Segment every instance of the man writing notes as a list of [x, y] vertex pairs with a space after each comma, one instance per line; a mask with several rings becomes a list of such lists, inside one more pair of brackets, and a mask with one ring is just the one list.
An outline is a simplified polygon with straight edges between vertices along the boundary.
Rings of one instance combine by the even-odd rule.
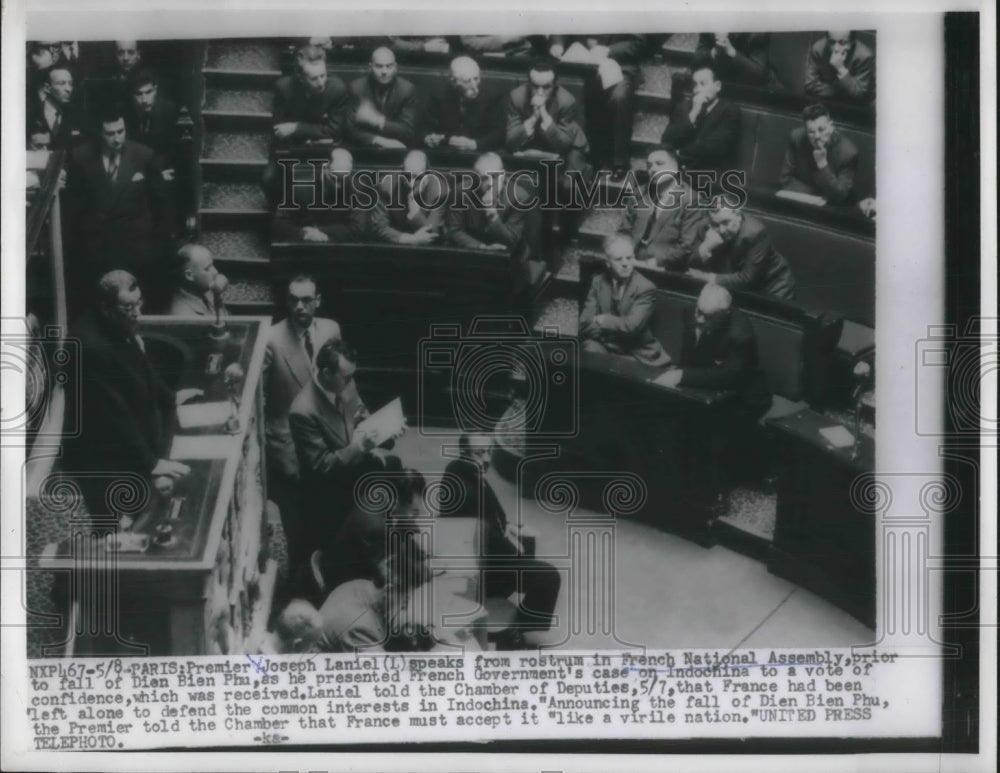
[[687, 274], [697, 279], [732, 289], [766, 295], [788, 300], [794, 297], [795, 284], [789, 265], [774, 247], [762, 222], [736, 208], [727, 206], [721, 198], [716, 201], [709, 215], [710, 227], [692, 256], [691, 265], [704, 268], [689, 268]]
[[604, 250], [609, 270], [594, 278], [580, 316], [579, 328], [583, 351], [608, 353], [631, 357], [646, 365], [663, 366], [671, 360], [649, 328], [653, 308], [655, 285], [635, 271], [635, 257], [631, 237], [627, 234], [616, 233], [605, 239]]
[[461, 56], [451, 62], [449, 80], [437, 85], [431, 92], [425, 113], [421, 135], [426, 146], [431, 148], [444, 147], [460, 150], [480, 152], [502, 148], [505, 137], [505, 119], [503, 95], [482, 84], [479, 65], [471, 57]]
[[117, 482], [134, 489], [140, 481], [150, 481], [160, 491], [169, 492], [175, 480], [190, 472], [186, 465], [168, 459], [175, 414], [175, 395], [155, 370], [146, 355], [145, 344], [137, 332], [144, 298], [135, 277], [126, 271], [112, 270], [99, 279], [97, 303], [78, 320], [73, 332], [80, 344], [81, 362], [78, 404], [69, 407], [80, 414], [73, 423], [81, 429], [77, 435], [63, 438], [63, 468], [71, 476], [76, 476], [90, 514], [108, 514], [107, 492]]
[[398, 76], [395, 54], [388, 47], [379, 47], [373, 51], [369, 64], [369, 73], [353, 81], [350, 85], [354, 106], [350, 121], [350, 139], [359, 145], [371, 147], [396, 148], [413, 147], [418, 119], [418, 107], [416, 90], [412, 83]]
[[302, 564], [312, 546], [303, 544], [299, 537], [302, 511], [299, 495], [299, 461], [289, 422], [291, 406], [297, 395], [313, 379], [313, 360], [317, 351], [329, 341], [339, 342], [342, 336], [337, 321], [316, 316], [322, 304], [322, 298], [312, 277], [297, 274], [289, 283], [286, 298], [288, 316], [270, 328], [264, 358], [262, 380], [265, 402], [266, 459], [269, 498], [277, 504], [288, 546], [290, 569]]
[[854, 183], [859, 154], [854, 144], [837, 130], [827, 109], [821, 103], [807, 106], [802, 114], [803, 126], [793, 130], [789, 139], [779, 183], [781, 189], [823, 197], [828, 204], [851, 204], [854, 199]]

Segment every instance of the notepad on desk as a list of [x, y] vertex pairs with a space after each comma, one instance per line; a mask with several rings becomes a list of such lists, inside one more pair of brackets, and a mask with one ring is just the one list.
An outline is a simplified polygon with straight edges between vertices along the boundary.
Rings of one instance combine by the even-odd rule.
[[820, 434], [832, 445], [837, 448], [851, 447], [855, 441], [854, 435], [841, 425], [836, 425], [831, 427], [823, 428], [819, 430]]
[[229, 401], [213, 401], [215, 402], [192, 403], [177, 406], [177, 415], [180, 429], [188, 429], [219, 426], [225, 424], [232, 412], [232, 407]]

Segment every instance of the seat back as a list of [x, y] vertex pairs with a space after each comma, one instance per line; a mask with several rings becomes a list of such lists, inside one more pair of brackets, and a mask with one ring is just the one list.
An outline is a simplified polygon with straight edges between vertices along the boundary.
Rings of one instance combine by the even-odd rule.
[[770, 63], [780, 82], [793, 94], [803, 94], [807, 56], [811, 45], [817, 40], [824, 36], [825, 32], [777, 32], [771, 34], [769, 53]]

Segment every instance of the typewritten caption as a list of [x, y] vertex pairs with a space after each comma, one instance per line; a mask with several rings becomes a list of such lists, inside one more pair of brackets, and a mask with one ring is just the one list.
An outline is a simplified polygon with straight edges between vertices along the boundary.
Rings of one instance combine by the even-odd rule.
[[398, 655], [248, 655], [241, 658], [99, 659], [39, 661], [29, 664], [27, 720], [36, 750], [106, 750], [152, 748], [159, 746], [227, 744], [254, 745], [386, 741], [389, 729], [392, 741], [488, 740], [553, 737], [650, 737], [822, 735], [906, 733], [908, 714], [899, 708], [920, 699], [919, 674], [929, 664], [880, 650], [768, 650], [678, 651], [637, 654], [517, 652]]

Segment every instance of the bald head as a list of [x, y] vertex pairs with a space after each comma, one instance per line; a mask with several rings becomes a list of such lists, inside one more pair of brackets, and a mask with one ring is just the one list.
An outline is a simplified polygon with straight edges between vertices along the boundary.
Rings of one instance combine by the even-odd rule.
[[479, 95], [480, 81], [480, 68], [477, 62], [468, 56], [461, 56], [452, 61], [450, 71], [452, 83], [463, 95], [467, 99], [474, 99]]
[[306, 601], [297, 599], [290, 602], [280, 615], [275, 625], [275, 632], [282, 653], [302, 653], [315, 651], [319, 645], [322, 637], [323, 622], [318, 610]]
[[141, 59], [141, 54], [139, 50], [138, 42], [134, 40], [120, 40], [115, 42], [115, 53], [116, 61], [120, 69], [127, 73], [134, 69], [139, 63]]
[[386, 47], [380, 47], [375, 49], [372, 53], [369, 66], [371, 74], [375, 81], [382, 86], [387, 86], [392, 83], [395, 77], [397, 68], [395, 55], [392, 50]]
[[210, 290], [218, 274], [217, 270], [214, 265], [214, 258], [212, 252], [207, 248], [198, 244], [186, 244], [178, 250], [177, 255], [178, 266], [182, 281], [187, 286], [195, 293], [204, 293]]
[[497, 174], [504, 172], [504, 167], [502, 159], [497, 153], [492, 152], [488, 152], [481, 155], [475, 162], [474, 169], [479, 175]]
[[716, 284], [706, 284], [698, 296], [697, 309], [700, 314], [706, 318], [712, 319], [726, 315], [732, 307], [732, 296], [726, 288]]
[[420, 150], [412, 150], [405, 157], [403, 163], [403, 171], [409, 173], [416, 175], [425, 171], [428, 167], [428, 161], [426, 153]]

